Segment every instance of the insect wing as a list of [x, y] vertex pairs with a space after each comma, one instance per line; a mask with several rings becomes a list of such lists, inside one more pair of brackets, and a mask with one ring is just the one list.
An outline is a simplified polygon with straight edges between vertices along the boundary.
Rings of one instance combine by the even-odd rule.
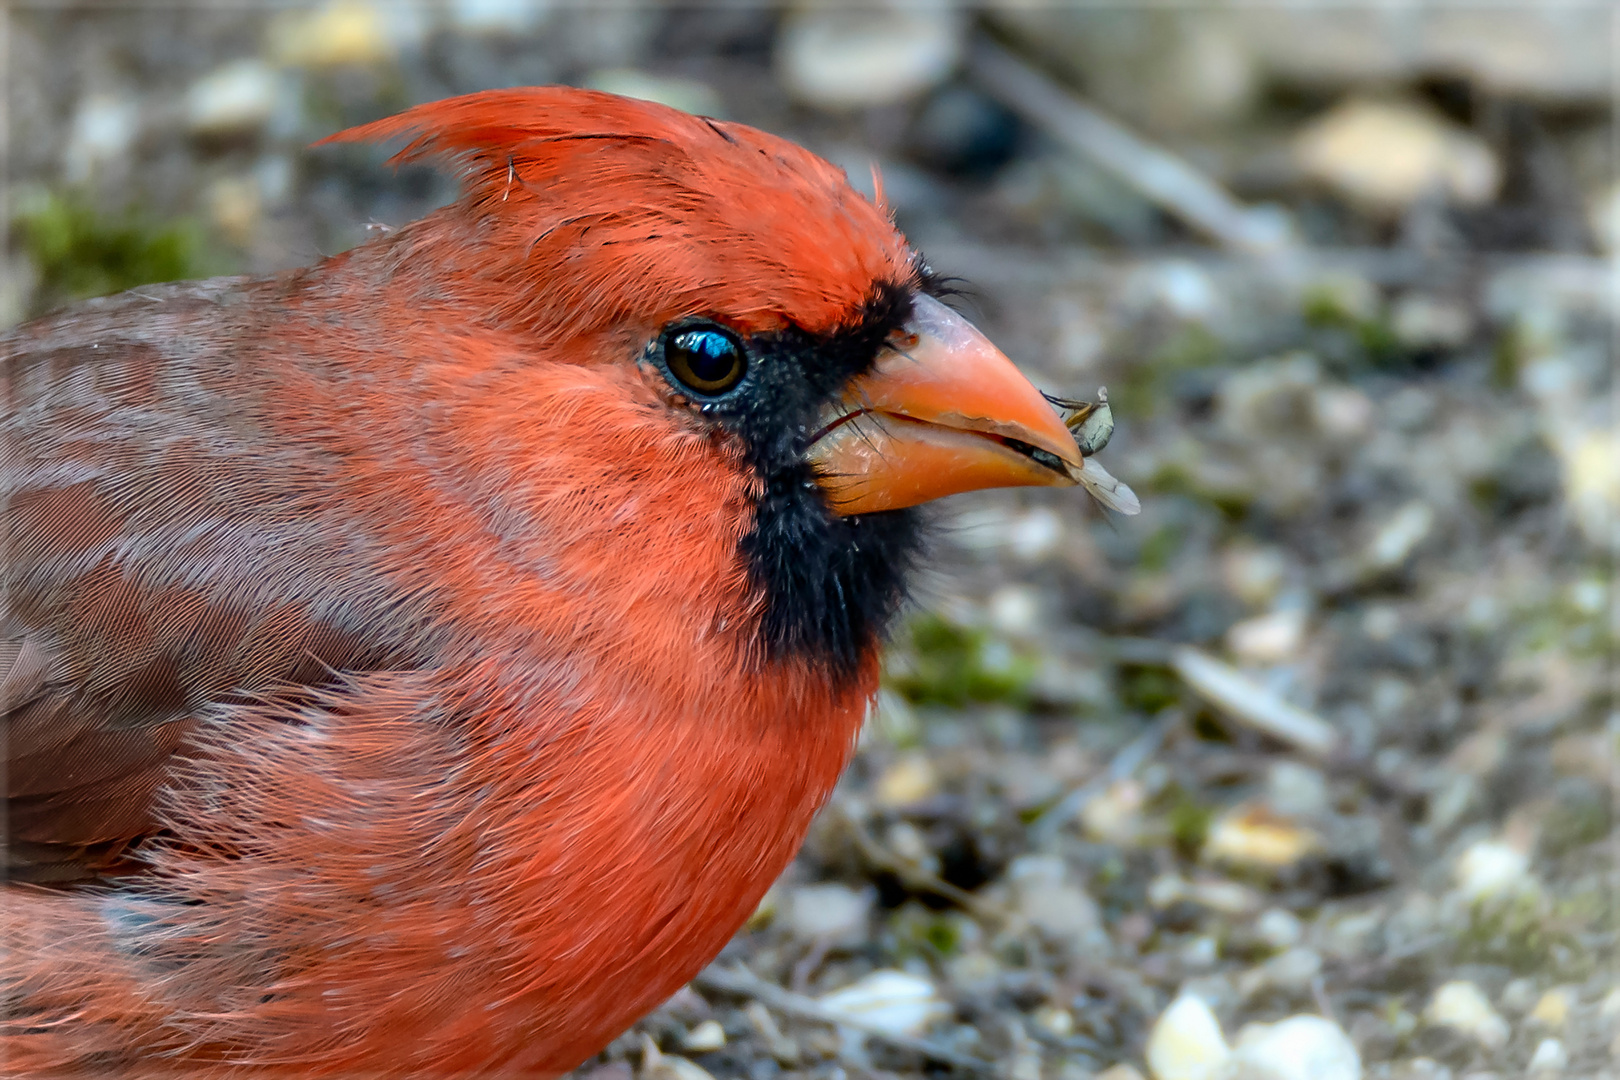
[[1081, 484], [1090, 495], [1105, 507], [1125, 515], [1137, 515], [1141, 508], [1138, 498], [1126, 484], [1109, 474], [1094, 458], [1086, 457], [1078, 468], [1070, 467], [1069, 474]]

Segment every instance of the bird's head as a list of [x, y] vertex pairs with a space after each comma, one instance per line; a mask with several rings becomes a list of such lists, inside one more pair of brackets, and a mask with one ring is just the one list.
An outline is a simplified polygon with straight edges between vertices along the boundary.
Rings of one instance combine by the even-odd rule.
[[760, 598], [762, 639], [768, 654], [818, 658], [849, 672], [865, 657], [898, 607], [919, 531], [914, 507], [945, 495], [990, 487], [1070, 485], [1066, 464], [1080, 464], [1075, 442], [1043, 397], [979, 331], [939, 299], [937, 283], [880, 206], [853, 190], [840, 170], [796, 145], [757, 130], [601, 92], [551, 87], [485, 92], [426, 105], [331, 137], [341, 141], [412, 137], [394, 160], [448, 159], [464, 173], [464, 196], [447, 212], [419, 223], [419, 242], [434, 253], [433, 267], [414, 270], [408, 253], [397, 256], [399, 275], [423, 274], [423, 297], [453, 281], [458, 305], [472, 304], [487, 324], [543, 344], [547, 355], [634, 369], [671, 425], [707, 433], [716, 449], [710, 466], [748, 472], [753, 516], [736, 545]]

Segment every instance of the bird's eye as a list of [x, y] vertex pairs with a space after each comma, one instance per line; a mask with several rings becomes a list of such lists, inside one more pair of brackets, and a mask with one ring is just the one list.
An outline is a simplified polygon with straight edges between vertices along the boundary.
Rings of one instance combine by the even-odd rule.
[[717, 326], [679, 328], [668, 332], [664, 341], [663, 356], [668, 372], [682, 388], [702, 396], [713, 397], [729, 392], [741, 381], [746, 371], [747, 363], [745, 351], [735, 336]]

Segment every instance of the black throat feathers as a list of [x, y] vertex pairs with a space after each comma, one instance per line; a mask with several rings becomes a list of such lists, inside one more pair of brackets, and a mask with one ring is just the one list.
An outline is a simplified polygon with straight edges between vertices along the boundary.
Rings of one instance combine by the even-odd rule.
[[832, 333], [818, 335], [795, 329], [747, 338], [749, 377], [724, 399], [698, 404], [700, 414], [741, 442], [747, 463], [762, 482], [752, 527], [739, 544], [752, 584], [764, 602], [759, 634], [767, 662], [792, 660], [813, 665], [835, 681], [853, 679], [865, 654], [880, 643], [905, 599], [908, 575], [920, 554], [924, 532], [922, 512], [913, 508], [845, 517], [834, 513], [806, 455], [828, 401], [838, 399], [847, 383], [872, 367], [887, 338], [910, 318], [914, 285], [878, 285], [858, 318]]

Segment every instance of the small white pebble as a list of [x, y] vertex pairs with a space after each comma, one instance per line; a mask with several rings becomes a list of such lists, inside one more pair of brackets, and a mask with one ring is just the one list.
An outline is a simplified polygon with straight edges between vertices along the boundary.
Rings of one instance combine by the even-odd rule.
[[1069, 879], [1064, 861], [1054, 856], [1024, 855], [1014, 860], [1008, 869], [1007, 876], [1018, 912], [1037, 930], [1053, 941], [1070, 943], [1078, 948], [1093, 944], [1101, 925], [1101, 919], [1095, 902], [1080, 885]]
[[818, 6], [793, 10], [780, 24], [776, 46], [776, 60], [780, 79], [794, 98], [823, 109], [844, 110], [902, 103], [946, 79], [959, 62], [966, 21], [949, 8], [913, 10], [904, 7], [863, 10]]
[[[800, 1053], [796, 1040], [783, 1034], [769, 1010], [759, 1001], [751, 1001], [744, 1008], [743, 1012], [756, 1033], [765, 1044], [770, 1054], [782, 1064], [797, 1061]], [[852, 1029], [840, 1029], [840, 1040], [858, 1043], [864, 1038]]]
[[1401, 628], [1401, 617], [1399, 612], [1393, 605], [1385, 603], [1375, 603], [1368, 606], [1361, 620], [1361, 630], [1371, 641], [1388, 642]]
[[1039, 1046], [1026, 1036], [1021, 1047], [1015, 1051], [1006, 1067], [1005, 1074], [1007, 1080], [1042, 1080], [1042, 1057]]
[[1301, 609], [1285, 609], [1243, 620], [1233, 625], [1226, 634], [1226, 646], [1240, 662], [1256, 664], [1277, 664], [1286, 661], [1295, 655], [1303, 641], [1307, 620], [1306, 612]]
[[1158, 876], [1149, 883], [1146, 893], [1147, 900], [1152, 907], [1163, 909], [1187, 897], [1187, 882], [1178, 874], [1166, 873]]
[[1303, 926], [1298, 917], [1285, 909], [1274, 907], [1268, 909], [1260, 914], [1253, 925], [1254, 931], [1267, 945], [1277, 949], [1284, 949], [1295, 945], [1302, 939]]
[[934, 1022], [952, 1015], [953, 1009], [937, 995], [934, 985], [928, 979], [893, 969], [885, 969], [874, 972], [855, 983], [823, 996], [819, 1001], [826, 1010], [859, 1019], [864, 1023], [895, 1034], [918, 1034]]
[[550, 5], [532, 0], [450, 0], [447, 13], [451, 25], [460, 32], [470, 34], [517, 34], [531, 29], [549, 15]]
[[1188, 939], [1180, 951], [1181, 961], [1186, 968], [1196, 970], [1206, 970], [1214, 967], [1219, 957], [1219, 944], [1213, 936], [1199, 935]]
[[1599, 1016], [1605, 1019], [1611, 1019], [1620, 1015], [1620, 986], [1606, 994], [1599, 1006]]
[[1265, 801], [1270, 808], [1285, 817], [1308, 819], [1322, 815], [1330, 808], [1331, 794], [1326, 776], [1321, 770], [1299, 762], [1283, 759], [1271, 763], [1267, 771]]
[[1528, 854], [1501, 840], [1481, 840], [1470, 846], [1458, 860], [1454, 875], [1459, 891], [1467, 900], [1478, 901], [1519, 891], [1531, 884]]
[[719, 116], [724, 114], [723, 102], [714, 88], [699, 80], [674, 76], [656, 75], [636, 68], [618, 67], [598, 69], [588, 74], [583, 83], [589, 88], [662, 104], [701, 116]]
[[1535, 979], [1525, 977], [1512, 980], [1506, 984], [1497, 1002], [1501, 1008], [1513, 1014], [1524, 1015], [1532, 1009], [1541, 997], [1537, 990]]
[[1033, 1017], [1036, 1024], [1049, 1033], [1060, 1038], [1066, 1038], [1074, 1033], [1074, 1016], [1069, 1010], [1058, 1006], [1044, 1005], [1035, 1010]]
[[1241, 804], [1218, 817], [1211, 827], [1202, 852], [1205, 860], [1264, 870], [1274, 870], [1289, 867], [1320, 846], [1320, 839], [1314, 831], [1276, 813], [1266, 806], [1257, 804]]
[[1435, 511], [1425, 502], [1413, 501], [1402, 507], [1374, 535], [1366, 551], [1367, 562], [1376, 569], [1392, 569], [1402, 564], [1428, 536], [1435, 524]]
[[1308, 948], [1294, 947], [1279, 953], [1245, 974], [1240, 980], [1240, 991], [1247, 997], [1269, 990], [1296, 992], [1306, 989], [1322, 970], [1323, 962], [1320, 954]]
[[1542, 1040], [1537, 1046], [1528, 1064], [1529, 1073], [1533, 1074], [1562, 1072], [1568, 1065], [1568, 1054], [1560, 1040], [1550, 1037]]
[[1183, 993], [1176, 998], [1155, 1023], [1148, 1039], [1146, 1050], [1147, 1063], [1155, 1080], [1216, 1080], [1226, 1068], [1231, 1052], [1223, 1036], [1218, 1022], [1208, 1004], [1198, 997]]
[[1008, 585], [995, 590], [987, 600], [987, 613], [990, 623], [995, 630], [1008, 637], [1026, 639], [1036, 637], [1041, 627], [1041, 599], [1034, 589], [1025, 586]]
[[1473, 330], [1473, 318], [1468, 308], [1459, 303], [1446, 301], [1423, 295], [1408, 294], [1396, 302], [1391, 313], [1392, 328], [1399, 339], [1408, 346], [1455, 348], [1465, 343]]
[[1348, 440], [1362, 437], [1371, 429], [1375, 411], [1372, 401], [1362, 392], [1352, 387], [1342, 386], [1324, 386], [1317, 389], [1312, 402], [1313, 418], [1319, 430], [1329, 437]]
[[1276, 548], [1255, 548], [1239, 544], [1227, 549], [1222, 556], [1221, 573], [1225, 588], [1247, 604], [1257, 607], [1271, 603], [1284, 583], [1288, 570], [1287, 557]]
[[1256, 910], [1260, 905], [1260, 896], [1255, 890], [1233, 881], [1217, 879], [1202, 879], [1188, 885], [1187, 898], [1203, 906], [1224, 914], [1235, 915], [1247, 914]]
[[1275, 433], [1281, 429], [1298, 428], [1304, 402], [1321, 379], [1321, 365], [1315, 357], [1303, 352], [1292, 353], [1251, 364], [1223, 378], [1216, 392], [1216, 420], [1225, 431], [1246, 441], [1255, 438], [1257, 432]]
[[689, 1031], [682, 1040], [682, 1048], [689, 1052], [696, 1053], [709, 1052], [723, 1048], [727, 1043], [726, 1035], [721, 1025], [713, 1019], [703, 1021]]
[[1293, 143], [1294, 158], [1305, 175], [1330, 187], [1367, 211], [1384, 215], [1399, 215], [1430, 190], [1442, 191], [1449, 200], [1463, 205], [1478, 205], [1493, 200], [1502, 181], [1502, 165], [1486, 141], [1421, 104], [1362, 96], [1345, 98], [1301, 128]]
[[1144, 266], [1140, 269], [1145, 278], [1136, 286], [1170, 314], [1181, 320], [1200, 321], [1211, 317], [1220, 301], [1215, 285], [1207, 272], [1190, 260], [1172, 259], [1152, 267]]
[[790, 894], [786, 907], [784, 922], [794, 935], [802, 939], [831, 941], [837, 943], [860, 939], [865, 934], [873, 897], [869, 893], [855, 890], [837, 882], [798, 887]]
[[926, 753], [907, 753], [885, 769], [874, 785], [874, 798], [879, 805], [890, 808], [905, 806], [921, 801], [935, 794], [940, 786], [937, 773]]
[[1239, 1034], [1233, 1058], [1231, 1075], [1247, 1080], [1361, 1080], [1362, 1066], [1356, 1048], [1346, 1033], [1336, 1024], [1322, 1017], [1310, 1015], [1297, 1015], [1273, 1024], [1252, 1024], [1245, 1026]]
[[1143, 809], [1147, 796], [1142, 784], [1134, 778], [1126, 778], [1115, 782], [1085, 803], [1080, 812], [1081, 823], [1090, 837], [1101, 842], [1120, 845], [1130, 844], [1139, 836], [1143, 827]]
[[768, 1043], [780, 1040], [783, 1036], [768, 1008], [758, 1001], [751, 1001], [744, 1008], [744, 1013], [757, 1034]]
[[1569, 988], [1560, 987], [1549, 990], [1541, 996], [1527, 1016], [1527, 1020], [1535, 1022], [1556, 1030], [1564, 1027], [1568, 1020], [1572, 1008], [1575, 1003], [1575, 996]]
[[281, 92], [280, 75], [268, 64], [258, 59], [241, 59], [225, 64], [193, 83], [185, 97], [186, 124], [193, 133], [215, 134], [253, 130], [264, 125], [272, 115]]
[[232, 242], [242, 246], [249, 245], [262, 217], [263, 202], [255, 177], [250, 174], [244, 176], [226, 176], [215, 179], [208, 187], [205, 198], [212, 223]]
[[412, 22], [409, 11], [400, 11], [405, 5], [383, 7], [366, 0], [331, 0], [318, 8], [288, 11], [271, 23], [269, 36], [271, 53], [279, 63], [297, 67], [322, 68], [373, 64], [391, 59], [399, 43], [398, 39]]
[[1351, 911], [1333, 918], [1322, 926], [1321, 945], [1327, 955], [1343, 960], [1363, 957], [1368, 951], [1368, 942], [1373, 933], [1386, 921], [1387, 916], [1379, 909], [1375, 908], [1367, 911]]
[[1455, 980], [1440, 987], [1431, 999], [1425, 1014], [1427, 1020], [1433, 1025], [1450, 1027], [1472, 1038], [1487, 1049], [1498, 1049], [1507, 1042], [1510, 1032], [1509, 1025], [1492, 1007], [1489, 1001], [1476, 985], [1464, 980]]
[[1568, 594], [1571, 604], [1584, 615], [1591, 616], [1601, 615], [1606, 609], [1608, 602], [1608, 589], [1606, 583], [1600, 579], [1586, 578], [1569, 587]]
[[1564, 462], [1564, 481], [1565, 499], [1582, 530], [1594, 544], [1609, 545], [1613, 540], [1609, 525], [1616, 506], [1620, 506], [1620, 434], [1598, 424], [1586, 430], [1566, 434], [1555, 444]]
[[927, 868], [931, 871], [937, 867], [937, 860], [925, 837], [914, 825], [907, 821], [897, 821], [885, 831], [886, 842], [893, 853], [910, 864]]
[[695, 1063], [681, 1056], [662, 1054], [651, 1038], [643, 1034], [642, 1039], [643, 1058], [639, 1075], [646, 1080], [713, 1080], [712, 1075]]
[[1126, 1063], [1119, 1063], [1096, 1075], [1095, 1080], [1144, 1080], [1139, 1070]]
[[102, 165], [118, 161], [126, 155], [139, 135], [141, 119], [139, 103], [131, 95], [92, 94], [80, 101], [70, 125], [64, 148], [64, 165], [69, 181], [84, 182]]
[[951, 983], [961, 987], [969, 987], [989, 983], [1001, 975], [1003, 967], [989, 952], [976, 948], [969, 948], [944, 961], [944, 972]]

